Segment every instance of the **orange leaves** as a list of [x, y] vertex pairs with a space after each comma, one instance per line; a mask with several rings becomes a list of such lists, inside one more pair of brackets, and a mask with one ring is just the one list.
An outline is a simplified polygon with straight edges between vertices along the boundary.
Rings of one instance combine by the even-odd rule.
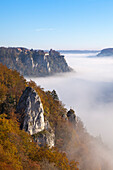
[[0, 81], [0, 104], [1, 104], [6, 100], [6, 96], [8, 88], [3, 84], [2, 85]]
[[42, 148], [39, 148], [35, 157], [35, 160], [40, 161], [40, 162], [44, 160], [48, 160], [48, 161], [50, 164], [53, 163], [55, 164], [55, 168], [56, 166], [57, 168], [62, 170], [66, 169], [67, 170], [71, 170], [72, 167], [74, 170], [78, 170], [77, 167], [77, 163], [75, 161], [71, 162], [70, 162], [66, 156], [66, 154], [61, 152], [59, 152], [57, 148], [49, 149], [45, 147], [40, 147]]
[[36, 150], [36, 145], [32, 142], [31, 138], [26, 132], [19, 130], [19, 129], [18, 125], [16, 121], [11, 119], [7, 119], [5, 114], [4, 116], [3, 113], [0, 117], [0, 158], [1, 156], [4, 158], [0, 159], [0, 169], [3, 169], [3, 167], [7, 167], [8, 165], [13, 169], [23, 169], [24, 166], [26, 166], [26, 162], [25, 164], [26, 161], [28, 166], [29, 163], [31, 167], [35, 167], [39, 167], [39, 165], [33, 163], [33, 166], [31, 164], [29, 161], [29, 155], [34, 153]]
[[[66, 154], [59, 151], [56, 148], [50, 149], [46, 147], [38, 147], [36, 143], [34, 143], [32, 137], [24, 131], [19, 129], [19, 125], [17, 121], [16, 122], [18, 115], [13, 113], [12, 109], [15, 111], [16, 106], [22, 93], [26, 86], [30, 86], [30, 87], [34, 88], [39, 95], [41, 99], [44, 108], [44, 112], [45, 118], [47, 118], [50, 124], [53, 129], [58, 131], [57, 136], [59, 146], [64, 145], [64, 142], [63, 137], [67, 135], [68, 131], [67, 132], [62, 129], [66, 129], [67, 124], [64, 123], [64, 120], [62, 120], [62, 116], [66, 111], [66, 110], [60, 101], [54, 99], [51, 92], [50, 91], [46, 92], [39, 86], [35, 85], [37, 84], [32, 81], [28, 82], [17, 72], [11, 70], [1, 64], [0, 65], [0, 112], [5, 113], [7, 114], [0, 114], [0, 169], [40, 169], [40, 165], [45, 159], [45, 166], [47, 163], [48, 167], [55, 167], [58, 169], [65, 170], [63, 169], [69, 170], [73, 169], [77, 170], [76, 162], [70, 162], [66, 156]], [[62, 133], [59, 132], [62, 130]], [[58, 137], [58, 133], [60, 134]]]
[[19, 130], [17, 123], [10, 119], [10, 120], [5, 118], [6, 116], [7, 115], [2, 115], [0, 119], [0, 164], [0, 169], [3, 169], [3, 167], [7, 167], [8, 166], [13, 169], [21, 169], [25, 168], [29, 169], [29, 167], [34, 168], [40, 169], [39, 163], [40, 164], [44, 159], [47, 160], [48, 160], [48, 167], [54, 167], [52, 163], [54, 163], [55, 167], [62, 170], [66, 169], [67, 170], [71, 170], [73, 166], [74, 167], [73, 169], [77, 170], [76, 162], [70, 162], [66, 156], [66, 154], [61, 152], [59, 152], [57, 148], [50, 149], [46, 147], [37, 147], [35, 143], [32, 140], [30, 135], [25, 132], [21, 130]]

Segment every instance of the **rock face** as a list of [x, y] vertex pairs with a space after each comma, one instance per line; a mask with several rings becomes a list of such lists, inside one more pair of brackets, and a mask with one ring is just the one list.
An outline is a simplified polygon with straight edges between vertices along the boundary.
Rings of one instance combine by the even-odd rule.
[[52, 96], [54, 100], [60, 101], [59, 100], [58, 95], [57, 94], [55, 90], [54, 89], [51, 93]]
[[7, 66], [8, 68], [17, 70], [19, 72], [23, 75], [26, 76], [33, 76], [35, 77], [52, 75], [56, 73], [68, 72], [72, 70], [67, 64], [65, 59], [64, 56], [60, 55], [60, 53], [56, 51], [51, 49], [49, 52], [45, 52], [42, 50], [35, 50], [31, 49], [31, 50], [24, 48], [10, 48], [0, 47], [0, 62]]
[[34, 140], [38, 142], [40, 145], [44, 145], [46, 144], [50, 147], [54, 146], [54, 133], [47, 120], [45, 122], [44, 119], [44, 113], [43, 106], [40, 99], [39, 95], [37, 94], [35, 90], [30, 87], [27, 87], [23, 93], [19, 101], [17, 108], [17, 113], [20, 113], [21, 115], [20, 122], [21, 120], [21, 129], [23, 129], [31, 135], [35, 136], [34, 137]]
[[74, 110], [72, 109], [70, 109], [67, 113], [63, 115], [63, 118], [71, 123], [75, 126], [77, 125], [78, 121], [78, 119], [76, 115]]
[[32, 88], [28, 87], [27, 87], [20, 99], [19, 102], [18, 106], [17, 107], [17, 112], [24, 112], [24, 121], [22, 127], [24, 130], [28, 132], [32, 135], [43, 130], [44, 130], [44, 113], [42, 104], [40, 98], [36, 92]]
[[41, 146], [48, 145], [50, 148], [54, 146], [55, 136], [54, 132], [51, 127], [48, 121], [46, 119], [45, 123], [45, 127], [43, 131], [38, 133], [34, 135], [33, 136], [35, 141]]
[[113, 57], [113, 48], [109, 48], [105, 49], [101, 50], [101, 52], [96, 56], [100, 57], [111, 56]]
[[75, 111], [72, 109], [70, 109], [67, 113], [67, 118], [69, 122], [73, 123], [73, 125], [76, 125], [77, 123], [77, 116], [75, 115]]

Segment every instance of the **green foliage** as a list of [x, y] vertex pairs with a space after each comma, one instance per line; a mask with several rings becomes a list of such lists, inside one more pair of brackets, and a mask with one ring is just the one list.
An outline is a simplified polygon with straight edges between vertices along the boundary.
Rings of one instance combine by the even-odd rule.
[[17, 71], [8, 69], [7, 67], [1, 64], [0, 65], [0, 113], [4, 113], [2, 112], [8, 113], [15, 109], [16, 107], [23, 90], [25, 89], [26, 85], [26, 81]]

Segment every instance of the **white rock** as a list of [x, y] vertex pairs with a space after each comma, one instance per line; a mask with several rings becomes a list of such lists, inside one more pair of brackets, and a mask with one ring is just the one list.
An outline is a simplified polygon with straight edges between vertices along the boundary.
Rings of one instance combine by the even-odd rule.
[[[42, 103], [40, 98], [36, 91], [30, 87], [27, 87], [25, 91], [23, 93], [19, 101], [19, 103], [17, 107], [17, 112], [21, 114], [21, 120], [20, 120], [22, 124], [22, 129], [23, 129], [31, 135], [35, 136], [34, 137], [34, 140], [41, 146], [42, 146], [47, 144], [50, 148], [54, 146], [55, 140], [55, 135], [53, 130], [50, 125], [48, 120], [44, 121], [44, 111]], [[42, 133], [39, 133], [40, 132]]]
[[17, 113], [19, 109], [19, 113], [20, 112], [23, 110], [24, 110], [24, 114], [23, 129], [28, 132], [32, 135], [41, 131], [44, 130], [44, 112], [42, 104], [39, 96], [36, 92], [36, 91], [29, 87], [27, 87], [20, 99], [17, 109]]

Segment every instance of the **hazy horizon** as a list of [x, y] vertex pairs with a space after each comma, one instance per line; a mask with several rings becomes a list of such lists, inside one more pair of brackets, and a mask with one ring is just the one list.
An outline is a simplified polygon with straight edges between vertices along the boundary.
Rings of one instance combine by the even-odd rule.
[[[89, 51], [93, 52], [91, 51], [97, 52], [98, 50], [98, 52], [102, 50], [102, 49], [109, 48], [111, 47], [104, 47], [106, 48], [98, 49], [62, 49], [58, 48], [58, 49], [53, 48], [54, 49], [52, 50], [61, 51], [82, 51], [80, 52], [84, 51], [83, 52], [85, 51], [88, 52], [86, 51], [91, 52]], [[16, 46], [12, 45], [14, 46], [9, 46], [1, 45], [0, 47], [11, 48], [24, 48], [36, 50], [40, 50], [49, 51], [51, 49], [53, 49], [51, 48], [47, 49], [39, 48], [35, 48], [24, 46], [18, 46], [14, 45]], [[112, 46], [111, 48], [113, 48]]]

